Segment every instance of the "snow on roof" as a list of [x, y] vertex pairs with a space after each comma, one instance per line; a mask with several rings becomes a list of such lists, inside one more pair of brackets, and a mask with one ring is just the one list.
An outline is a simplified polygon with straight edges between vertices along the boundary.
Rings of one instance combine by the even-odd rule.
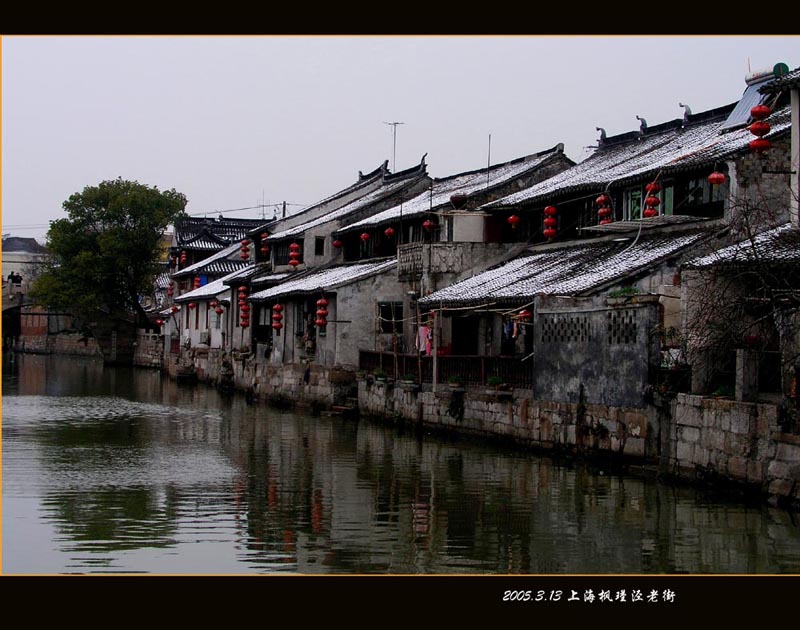
[[252, 230], [266, 222], [260, 219], [250, 219], [228, 218], [222, 217], [216, 220], [207, 218], [184, 218], [175, 225], [175, 240], [179, 248], [190, 250], [218, 250], [244, 238]]
[[230, 279], [239, 273], [238, 271], [217, 279], [202, 286], [182, 294], [174, 299], [175, 302], [180, 302], [211, 298], [230, 289], [230, 287], [224, 284], [224, 281]]
[[237, 242], [196, 263], [178, 271], [173, 274], [174, 277], [181, 277], [187, 275], [206, 273], [217, 273], [228, 274], [240, 270], [249, 264], [241, 260], [231, 261], [225, 259], [235, 255], [240, 256], [241, 244]]
[[375, 225], [405, 217], [422, 214], [439, 208], [451, 206], [450, 197], [455, 194], [470, 195], [496, 187], [539, 167], [544, 162], [556, 154], [553, 150], [493, 166], [489, 170], [485, 169], [463, 173], [444, 178], [435, 178], [432, 190], [426, 191], [409, 200], [341, 229], [341, 233], [371, 225]]
[[395, 267], [397, 263], [396, 258], [369, 262], [336, 266], [310, 272], [294, 280], [290, 280], [273, 287], [251, 294], [250, 299], [254, 301], [259, 301], [291, 294], [308, 293], [324, 290], [329, 291], [338, 287], [350, 284], [376, 274], [382, 273]]
[[251, 279], [251, 284], [271, 283], [280, 282], [293, 275], [293, 272], [283, 272], [279, 273], [267, 273], [260, 275], [254, 275]]
[[688, 268], [705, 268], [721, 264], [745, 264], [760, 261], [773, 263], [792, 262], [800, 262], [800, 229], [793, 227], [790, 223], [786, 223], [755, 235], [752, 239], [746, 239], [707, 255], [690, 260], [684, 266]]
[[[483, 210], [541, 203], [556, 196], [586, 189], [600, 190], [607, 186], [620, 184], [648, 177], [663, 176], [693, 167], [708, 165], [737, 153], [749, 150], [748, 145], [753, 136], [746, 127], [724, 133], [719, 132], [725, 116], [716, 116], [683, 126], [677, 121], [664, 125], [664, 131], [631, 138], [628, 142], [617, 142], [601, 147], [591, 156], [582, 162], [526, 189], [481, 206]], [[771, 138], [788, 133], [791, 127], [790, 108], [786, 107], [773, 113], [768, 119], [772, 129], [766, 137]]]
[[170, 276], [168, 272], [165, 271], [158, 274], [154, 283], [157, 290], [164, 290], [168, 289], [170, 280]]
[[[352, 193], [356, 191], [360, 188], [366, 187], [382, 177], [386, 171], [388, 160], [366, 175], [359, 171], [359, 179], [353, 184], [315, 203], [304, 208], [298, 212], [286, 217], [286, 219], [293, 219], [310, 212], [336, 199]], [[279, 224], [285, 219], [279, 219], [275, 223]]]
[[339, 220], [386, 197], [408, 185], [411, 180], [403, 179], [398, 181], [390, 182], [363, 196], [331, 212], [312, 220], [273, 234], [268, 237], [267, 241], [275, 241], [301, 234], [312, 228], [335, 220]]
[[630, 238], [583, 242], [566, 246], [540, 246], [530, 255], [521, 257], [435, 292], [418, 300], [421, 306], [468, 306], [491, 302], [521, 303], [531, 301], [537, 294], [562, 295], [585, 295], [606, 285], [622, 281], [627, 276], [644, 271], [703, 239], [709, 232], [699, 230], [681, 234], [642, 235], [638, 240]]

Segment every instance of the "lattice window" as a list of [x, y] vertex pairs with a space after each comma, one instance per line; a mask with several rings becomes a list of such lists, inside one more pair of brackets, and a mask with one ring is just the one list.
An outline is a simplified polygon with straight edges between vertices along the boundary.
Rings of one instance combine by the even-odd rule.
[[637, 343], [638, 327], [635, 309], [625, 309], [623, 310], [615, 310], [607, 312], [607, 323], [608, 341], [609, 345], [628, 344]]
[[571, 316], [563, 315], [558, 315], [545, 318], [542, 324], [541, 335], [541, 343], [586, 343], [591, 342], [591, 326], [588, 316], [580, 315]]

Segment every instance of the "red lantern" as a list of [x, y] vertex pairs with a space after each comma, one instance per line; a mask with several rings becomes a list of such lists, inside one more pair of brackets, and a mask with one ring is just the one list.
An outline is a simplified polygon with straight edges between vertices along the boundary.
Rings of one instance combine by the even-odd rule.
[[320, 299], [316, 301], [316, 305], [321, 308], [323, 308], [327, 307], [329, 303], [327, 299], [323, 298], [320, 298]]
[[613, 222], [613, 220], [609, 218], [605, 218], [599, 222], [600, 225], [604, 225], [609, 224]]
[[268, 233], [266, 232], [262, 232], [260, 236], [261, 240], [266, 240], [268, 237]]
[[282, 321], [283, 317], [283, 315], [279, 312], [274, 312], [272, 316], [273, 321], [278, 322]]
[[323, 327], [327, 325], [327, 323], [325, 319], [323, 318], [319, 318], [315, 320], [315, 324], [319, 327]]
[[209, 307], [214, 308], [218, 306], [218, 302], [216, 300], [212, 300], [209, 304]]
[[272, 328], [277, 331], [278, 331], [283, 327], [281, 323], [280, 322], [276, 322], [272, 324]]
[[512, 215], [508, 217], [507, 222], [511, 225], [512, 229], [516, 229], [516, 228], [520, 221], [520, 218], [516, 215]]
[[242, 306], [241, 306], [240, 310], [244, 313], [248, 313], [250, 309], [250, 307], [246, 304]]
[[178, 312], [179, 308], [177, 305], [173, 305], [170, 310], [171, 310], [172, 313]]
[[644, 210], [643, 215], [646, 218], [651, 218], [659, 215], [659, 212], [655, 208], [649, 207]]
[[246, 285], [241, 285], [238, 287], [238, 291], [246, 293], [248, 290], [248, 286]]
[[370, 235], [367, 233], [365, 232], [360, 235], [360, 239], [364, 242], [366, 243], [370, 238]]
[[260, 248], [260, 252], [263, 254], [265, 254], [269, 253], [270, 249], [268, 245], [264, 245]]
[[598, 216], [602, 219], [607, 219], [611, 217], [613, 210], [609, 207], [603, 207], [598, 210]]
[[316, 315], [319, 317], [327, 317], [328, 313], [327, 309], [321, 308], [316, 311]]
[[250, 256], [249, 257], [249, 253], [243, 252], [240, 254], [240, 258], [244, 261], [248, 260]]
[[725, 180], [725, 176], [722, 172], [714, 171], [708, 177], [708, 181], [712, 186], [716, 186], [724, 184]]
[[756, 120], [762, 120], [769, 116], [773, 112], [769, 106], [762, 104], [760, 104], [753, 107], [750, 112], [752, 118]]
[[524, 321], [528, 321], [531, 319], [532, 315], [530, 311], [526, 310], [523, 310], [519, 312], [517, 316], [520, 320]]
[[337, 239], [333, 241], [332, 245], [336, 248], [341, 248], [343, 244], [341, 240]]
[[596, 205], [600, 206], [601, 207], [608, 205], [611, 201], [609, 196], [605, 194], [601, 194], [601, 195], [597, 197], [595, 201]]
[[221, 306], [219, 306], [215, 308], [215, 312], [219, 315], [223, 314], [224, 310]]
[[249, 321], [243, 321], [240, 323], [240, 327], [244, 328], [248, 328], [250, 324]]
[[281, 304], [277, 303], [271, 309], [277, 312], [280, 312], [284, 310], [284, 308]]
[[660, 199], [655, 196], [651, 195], [645, 198], [645, 206], [655, 208], [659, 206], [660, 204]]
[[156, 325], [160, 327], [161, 326], [164, 324], [164, 321], [160, 319], [156, 319], [158, 320], [155, 320]]
[[387, 227], [384, 232], [385, 236], [390, 239], [394, 237], [395, 233], [395, 230], [391, 227]]
[[543, 235], [549, 240], [553, 239], [556, 235], [556, 230], [551, 228], [548, 228], [543, 231]]
[[288, 264], [294, 269], [300, 264], [301, 264], [298, 260], [294, 259], [291, 259]]
[[246, 246], [250, 244], [250, 240], [246, 238], [245, 238], [241, 240], [241, 244], [242, 246]]
[[431, 219], [427, 219], [422, 224], [423, 228], [427, 231], [431, 231], [432, 230], [436, 227], [436, 223], [430, 220]]
[[549, 217], [545, 217], [543, 222], [545, 227], [548, 228], [554, 228], [556, 227], [558, 222], [556, 218], [551, 216], [547, 216]]
[[553, 206], [548, 206], [544, 208], [544, 214], [547, 216], [553, 216], [557, 215], [557, 209]]
[[771, 146], [770, 141], [764, 138], [757, 138], [749, 142], [749, 147], [752, 152], [757, 153], [762, 153], [768, 150]]
[[652, 194], [658, 193], [661, 189], [660, 185], [655, 182], [653, 182], [646, 185], [645, 189], [647, 193]]
[[188, 306], [191, 310], [192, 309], [196, 308], [196, 303], [192, 302], [188, 304]]
[[299, 252], [300, 248], [299, 244], [297, 243], [291, 243], [289, 246], [290, 253], [291, 252]]
[[748, 128], [752, 134], [759, 137], [763, 137], [765, 135], [770, 132], [771, 128], [770, 124], [764, 121], [759, 120], [752, 123]]

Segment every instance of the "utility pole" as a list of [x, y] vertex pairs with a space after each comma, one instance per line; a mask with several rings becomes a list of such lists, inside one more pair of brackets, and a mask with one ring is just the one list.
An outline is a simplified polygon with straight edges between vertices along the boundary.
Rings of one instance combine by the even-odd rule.
[[392, 171], [396, 173], [396, 131], [397, 125], [406, 124], [403, 122], [389, 122], [383, 121], [385, 124], [393, 127], [393, 150]]

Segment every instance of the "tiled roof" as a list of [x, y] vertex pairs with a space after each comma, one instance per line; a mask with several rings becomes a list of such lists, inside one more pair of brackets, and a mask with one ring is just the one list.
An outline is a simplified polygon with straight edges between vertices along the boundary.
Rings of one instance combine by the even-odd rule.
[[[381, 179], [387, 171], [388, 160], [377, 168], [365, 175], [359, 171], [359, 178], [357, 182], [303, 209], [287, 218], [294, 219], [303, 215], [310, 213], [321, 206], [352, 193], [375, 182], [377, 180]], [[280, 229], [281, 218], [269, 225], [270, 228], [276, 227]]]
[[762, 93], [773, 93], [788, 89], [794, 88], [797, 89], [800, 84], [800, 68], [796, 68], [788, 73], [768, 83], [759, 90]]
[[719, 219], [711, 219], [686, 215], [659, 215], [654, 217], [644, 217], [638, 220], [616, 221], [603, 225], [589, 226], [581, 228], [581, 232], [588, 232], [600, 234], [621, 233], [643, 230], [649, 230], [671, 225], [677, 225], [695, 223], [706, 225], [710, 225], [712, 222], [719, 223]]
[[[545, 203], [557, 196], [584, 191], [599, 191], [610, 185], [623, 185], [635, 181], [641, 181], [705, 165], [712, 165], [717, 161], [749, 150], [748, 144], [754, 138], [746, 127], [720, 134], [720, 126], [729, 112], [727, 108], [706, 119], [699, 113], [695, 118], [701, 117], [698, 122], [691, 122], [685, 127], [677, 120], [651, 129], [641, 138], [632, 133], [629, 140], [622, 142], [609, 142], [581, 163], [529, 188], [484, 205], [481, 209], [488, 209]], [[775, 111], [767, 120], [773, 128], [766, 138], [774, 138], [787, 134], [791, 128], [790, 107]]]
[[418, 302], [423, 306], [473, 306], [486, 303], [499, 303], [518, 304], [531, 301], [537, 294], [562, 295], [587, 295], [608, 285], [622, 282], [626, 277], [640, 273], [696, 244], [707, 235], [707, 231], [698, 230], [677, 234], [647, 234], [638, 238], [593, 240], [561, 246], [538, 246], [533, 254], [518, 258], [423, 297]]
[[157, 290], [165, 290], [169, 288], [170, 277], [169, 273], [165, 271], [160, 273], [156, 278], [154, 285]]
[[187, 218], [177, 222], [175, 229], [175, 238], [178, 247], [187, 250], [218, 250], [244, 238], [249, 232], [265, 223], [263, 219], [243, 219], [231, 218], [209, 219]]
[[294, 275], [292, 272], [283, 272], [279, 273], [267, 273], [260, 275], [254, 275], [250, 280], [252, 284], [267, 284], [280, 282]]
[[2, 250], [5, 252], [15, 252], [38, 253], [44, 254], [47, 253], [47, 249], [37, 242], [35, 238], [8, 236], [2, 239]]
[[444, 178], [435, 178], [431, 190], [424, 192], [401, 204], [359, 221], [340, 230], [344, 232], [420, 214], [445, 207], [451, 208], [450, 197], [455, 194], [470, 195], [497, 187], [540, 167], [542, 164], [556, 155], [560, 146], [553, 149], [494, 166], [488, 169], [482, 169], [459, 174]]
[[278, 285], [252, 294], [249, 299], [255, 301], [265, 300], [291, 294], [303, 294], [321, 291], [329, 291], [342, 286], [347, 285], [373, 275], [385, 272], [396, 266], [397, 262], [396, 258], [392, 258], [369, 262], [336, 266], [309, 272], [294, 280], [285, 281]]
[[749, 264], [757, 261], [773, 263], [795, 263], [800, 262], [800, 229], [794, 228], [791, 224], [787, 223], [754, 235], [752, 240], [746, 239], [707, 255], [690, 260], [684, 266], [688, 268], [705, 268], [717, 265]]
[[412, 180], [404, 179], [388, 183], [365, 195], [339, 208], [320, 217], [273, 234], [268, 237], [267, 241], [275, 241], [299, 235], [314, 227], [336, 220], [340, 220], [362, 209], [387, 197], [409, 185]]
[[[200, 274], [221, 276], [229, 274], [247, 267], [250, 263], [243, 261], [239, 258], [241, 251], [241, 245], [238, 241], [234, 244], [229, 246], [202, 260], [174, 273], [173, 276], [178, 278], [190, 275], [196, 275]], [[232, 261], [229, 259], [235, 257]]]
[[223, 292], [227, 291], [231, 288], [223, 283], [224, 281], [231, 278], [236, 272], [224, 277], [217, 279], [202, 286], [182, 294], [174, 299], [175, 302], [187, 302], [195, 300], [212, 298]]

